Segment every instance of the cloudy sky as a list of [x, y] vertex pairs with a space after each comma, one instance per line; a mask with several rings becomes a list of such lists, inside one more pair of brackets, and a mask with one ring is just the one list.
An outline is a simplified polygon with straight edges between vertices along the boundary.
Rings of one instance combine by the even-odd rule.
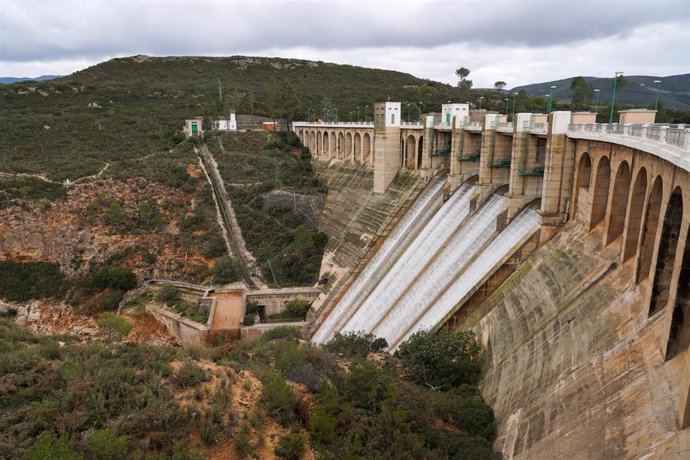
[[690, 0], [367, 0], [51, 0], [7, 0], [0, 11], [0, 76], [36, 76], [44, 74], [67, 74], [110, 58], [138, 54], [161, 55], [253, 55], [301, 58], [404, 71], [422, 77], [454, 84], [454, 68], [469, 67], [475, 87], [491, 87], [496, 80], [505, 80], [509, 87], [577, 75], [612, 76], [615, 71], [660, 76], [690, 72]]

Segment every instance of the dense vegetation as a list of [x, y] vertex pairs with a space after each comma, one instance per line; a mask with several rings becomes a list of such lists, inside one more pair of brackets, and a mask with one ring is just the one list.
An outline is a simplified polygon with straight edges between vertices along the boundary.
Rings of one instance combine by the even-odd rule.
[[[55, 458], [58, 453], [87, 459], [160, 458], [197, 458], [198, 454], [189, 451], [229, 439], [240, 458], [254, 456], [265, 440], [263, 431], [271, 419], [283, 430], [274, 452], [281, 458], [299, 458], [309, 447], [323, 458], [434, 458], [489, 459], [495, 430], [492, 411], [483, 402], [476, 388], [465, 381], [443, 392], [419, 386], [401, 375], [413, 376], [416, 371], [394, 357], [379, 355], [381, 359], [369, 360], [357, 340], [369, 343], [369, 338], [351, 336], [352, 351], [340, 346], [347, 363], [332, 351], [300, 343], [292, 329], [276, 329], [257, 342], [242, 342], [205, 350], [167, 348], [120, 343], [79, 343], [68, 337], [36, 337], [0, 317], [0, 442], [4, 447], [0, 456], [7, 458]], [[231, 403], [233, 391], [242, 391], [238, 372], [245, 369], [260, 379], [260, 397], [244, 418]], [[190, 390], [193, 397], [181, 405], [174, 395]], [[204, 358], [208, 364], [200, 365], [198, 360]], [[476, 360], [476, 354], [465, 359]]]
[[304, 214], [289, 200], [285, 203], [267, 206], [266, 195], [276, 190], [310, 196], [326, 192], [326, 187], [315, 175], [311, 167], [309, 151], [305, 148], [299, 148], [299, 139], [291, 132], [279, 132], [269, 138], [263, 133], [228, 133], [220, 135], [207, 136], [206, 142], [212, 149], [249, 249], [256, 258], [267, 282], [273, 285], [282, 286], [312, 284], [316, 282], [327, 238], [325, 234], [307, 226]]
[[56, 264], [44, 262], [17, 263], [0, 260], [0, 298], [13, 301], [22, 301], [50, 297], [60, 297], [65, 293], [66, 281]]

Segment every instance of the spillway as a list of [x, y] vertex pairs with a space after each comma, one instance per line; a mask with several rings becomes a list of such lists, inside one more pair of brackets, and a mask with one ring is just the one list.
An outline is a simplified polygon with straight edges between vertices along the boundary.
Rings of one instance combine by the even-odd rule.
[[370, 331], [388, 312], [397, 299], [413, 282], [438, 251], [445, 245], [448, 240], [460, 227], [470, 211], [470, 201], [476, 190], [476, 186], [462, 185], [432, 218], [416, 238], [402, 254], [371, 293], [356, 310], [352, 316], [340, 330], [345, 331]]
[[426, 222], [426, 214], [433, 211], [432, 203], [440, 200], [445, 180], [440, 180], [426, 188], [398, 223], [372, 258], [311, 338], [314, 343], [326, 343], [332, 336], [353, 314], [352, 309], [360, 305], [361, 301], [366, 298], [380, 281], [400, 255], [415, 238]]
[[438, 297], [442, 294], [457, 275], [476, 257], [483, 247], [497, 232], [497, 217], [506, 209], [507, 199], [501, 196], [494, 195], [473, 215], [467, 220], [456, 234], [443, 246], [424, 270], [388, 310], [385, 317], [370, 331], [377, 336], [386, 338], [389, 344], [398, 342], [416, 322], [420, 314]]
[[454, 307], [469, 294], [472, 289], [480, 283], [503, 263], [529, 239], [539, 228], [539, 221], [537, 212], [532, 209], [525, 209], [498, 235], [491, 242], [472, 263], [430, 307], [420, 314], [413, 327], [394, 341], [389, 341], [389, 351], [393, 351], [411, 335], [419, 330], [435, 328], [451, 314]]

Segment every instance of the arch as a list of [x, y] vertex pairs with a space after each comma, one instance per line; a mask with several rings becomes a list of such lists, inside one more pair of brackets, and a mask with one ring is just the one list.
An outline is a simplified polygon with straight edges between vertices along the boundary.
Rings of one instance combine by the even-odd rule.
[[371, 137], [368, 132], [363, 135], [363, 147], [362, 162], [363, 164], [367, 164], [371, 163]]
[[416, 168], [419, 169], [422, 167], [423, 156], [424, 136], [420, 136], [417, 142], [418, 142], [417, 151]]
[[659, 247], [657, 253], [657, 259], [649, 310], [649, 317], [666, 307], [670, 294], [671, 281], [682, 220], [683, 214], [683, 201], [681, 187], [676, 187], [671, 195], [665, 211]]
[[628, 198], [630, 190], [631, 174], [627, 161], [623, 161], [619, 166], [616, 173], [614, 183], [613, 192], [611, 200], [611, 207], [608, 213], [609, 222], [607, 231], [606, 246], [622, 235], [625, 222]]
[[360, 164], [363, 162], [361, 157], [362, 153], [362, 139], [360, 133], [355, 133], [354, 138], [354, 158], [355, 162], [359, 162]]
[[335, 131], [331, 131], [329, 138], [330, 142], [329, 147], [329, 156], [330, 158], [337, 157], [337, 136]]
[[630, 196], [629, 203], [627, 232], [625, 238], [623, 254], [623, 262], [627, 261], [637, 253], [639, 243], [643, 211], [647, 188], [647, 173], [644, 167], [638, 171]]
[[687, 348], [690, 343], [690, 234], [690, 225], [686, 232], [686, 240], [682, 258], [681, 270], [678, 281], [676, 294], [666, 351], [666, 360], [671, 359], [679, 353]]
[[305, 134], [304, 130], [300, 130], [299, 135], [298, 133], [298, 138], [299, 138], [301, 143], [304, 145], [306, 142], [305, 138]]
[[638, 261], [638, 268], [636, 282], [637, 284], [648, 277], [650, 272], [660, 213], [663, 188], [663, 184], [660, 176], [657, 176], [652, 187], [647, 203], [647, 208], [644, 220], [644, 228], [642, 234], [642, 245]]
[[310, 151], [313, 151], [315, 155], [316, 154], [317, 154], [316, 150], [315, 139], [316, 138], [315, 133], [316, 132], [312, 131], [309, 136], [310, 138], [309, 145]]
[[589, 229], [591, 230], [604, 220], [606, 215], [608, 200], [609, 189], [611, 180], [611, 172], [610, 163], [608, 157], [604, 156], [598, 162], [592, 198], [592, 206]]
[[330, 153], [330, 145], [329, 134], [328, 132], [324, 132], [323, 137], [323, 144], [322, 142], [323, 148], [323, 153], [327, 155], [328, 154]]
[[352, 135], [349, 131], [345, 137], [345, 158], [349, 161], [353, 161], [353, 142]]
[[417, 149], [417, 141], [414, 135], [410, 134], [407, 138], [405, 145], [405, 161], [404, 166], [411, 169], [415, 169], [415, 161]]
[[341, 159], [345, 157], [344, 152], [345, 154], [345, 141], [343, 132], [339, 132], [337, 136], [337, 143], [336, 148], [337, 156], [340, 160]]
[[591, 159], [588, 153], [586, 152], [581, 156], [578, 164], [576, 186], [574, 196], [574, 210], [573, 214], [576, 219], [584, 223], [585, 219], [584, 214], [586, 211], [584, 204], [588, 201], [586, 199], [589, 192], [591, 177], [592, 166], [591, 165]]

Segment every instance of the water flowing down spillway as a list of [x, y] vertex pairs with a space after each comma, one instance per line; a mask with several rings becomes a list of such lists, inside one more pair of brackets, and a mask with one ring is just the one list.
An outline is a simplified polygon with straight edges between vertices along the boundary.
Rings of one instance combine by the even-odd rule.
[[501, 232], [490, 243], [471, 264], [443, 293], [428, 309], [420, 312], [413, 326], [403, 334], [388, 343], [392, 352], [411, 335], [417, 331], [436, 327], [450, 315], [457, 304], [466, 298], [471, 291], [515, 252], [539, 229], [539, 221], [537, 212], [532, 209], [525, 209]]
[[388, 310], [385, 317], [370, 331], [377, 336], [386, 338], [389, 343], [395, 343], [414, 325], [420, 314], [440, 296], [459, 273], [468, 266], [497, 231], [497, 217], [506, 209], [507, 199], [501, 196], [494, 195], [473, 215], [467, 220], [456, 234], [443, 246], [419, 276], [411, 283], [407, 289]]
[[376, 286], [369, 296], [364, 299], [360, 306], [352, 309], [354, 313], [341, 329], [343, 331], [365, 331], [370, 332], [373, 328], [388, 312], [399, 297], [414, 281], [426, 266], [462, 225], [470, 210], [470, 201], [476, 190], [475, 186], [462, 185], [433, 217]]
[[434, 209], [431, 205], [436, 200], [440, 201], [445, 180], [440, 180], [430, 186], [422, 193], [396, 226], [369, 262], [349, 288], [312, 337], [312, 341], [316, 343], [324, 343], [330, 339], [335, 332], [340, 330], [344, 322], [348, 320], [353, 313], [353, 306], [358, 306], [365, 297], [369, 295], [400, 255], [409, 245], [425, 224], [425, 215]]

